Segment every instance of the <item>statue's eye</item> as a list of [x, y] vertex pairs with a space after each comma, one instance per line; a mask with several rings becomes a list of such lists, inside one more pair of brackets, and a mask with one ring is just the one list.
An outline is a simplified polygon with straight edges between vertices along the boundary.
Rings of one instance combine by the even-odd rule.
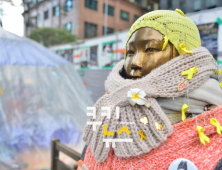
[[148, 53], [150, 53], [158, 51], [157, 49], [151, 48], [147, 48], [145, 52]]
[[132, 55], [136, 53], [133, 52], [135, 51], [129, 50], [127, 52], [128, 55]]

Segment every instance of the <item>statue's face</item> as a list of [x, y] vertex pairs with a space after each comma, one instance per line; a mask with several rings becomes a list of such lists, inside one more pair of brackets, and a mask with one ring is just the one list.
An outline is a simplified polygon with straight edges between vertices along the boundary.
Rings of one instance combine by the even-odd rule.
[[138, 79], [149, 74], [152, 70], [174, 58], [179, 55], [177, 51], [173, 45], [169, 42], [164, 50], [162, 50], [163, 42], [164, 44], [163, 36], [161, 33], [156, 30], [152, 28], [147, 27], [145, 28], [141, 28], [134, 32], [127, 44], [126, 51], [127, 52], [126, 59], [124, 67], [126, 74], [127, 78], [136, 79]]

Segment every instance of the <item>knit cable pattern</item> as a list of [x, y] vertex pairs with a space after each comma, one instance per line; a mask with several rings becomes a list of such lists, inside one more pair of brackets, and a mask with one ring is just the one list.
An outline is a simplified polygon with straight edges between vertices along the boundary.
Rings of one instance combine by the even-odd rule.
[[[96, 119], [89, 117], [88, 122], [99, 121], [103, 123], [97, 127], [96, 131], [92, 131], [92, 126], [88, 124], [85, 128], [83, 139], [90, 148], [93, 156], [94, 156], [97, 162], [103, 162], [107, 159], [111, 146], [107, 149], [102, 139], [133, 139], [133, 142], [129, 143], [124, 142], [116, 143], [116, 147], [112, 149], [114, 150], [116, 156], [127, 158], [133, 156], [137, 156], [148, 152], [152, 149], [158, 147], [161, 143], [165, 141], [172, 132], [172, 126], [170, 122], [155, 99], [157, 97], [175, 97], [182, 96], [191, 91], [197, 88], [208, 79], [215, 72], [216, 67], [208, 50], [202, 47], [193, 50], [194, 54], [185, 54], [175, 58], [154, 70], [146, 76], [138, 80], [124, 79], [119, 75], [119, 71], [123, 66], [123, 60], [115, 66], [105, 82], [106, 91], [110, 94], [102, 96], [96, 103], [94, 107], [96, 107]], [[138, 88], [144, 90], [146, 94], [146, 100], [151, 104], [151, 108], [136, 105], [132, 107], [129, 103], [127, 97], [127, 92], [132, 88]], [[186, 90], [180, 91], [177, 90], [179, 82], [186, 80], [186, 76], [181, 76], [181, 71], [188, 70], [192, 67], [194, 67], [194, 62], [198, 68], [198, 72], [194, 75], [193, 79], [189, 81]], [[114, 135], [103, 135], [103, 125], [108, 125], [108, 131], [113, 131], [115, 132], [124, 125], [131, 131], [130, 135], [126, 134], [125, 132], [119, 135], [115, 133]], [[111, 120], [101, 115], [101, 107], [111, 107]], [[148, 116], [150, 123], [146, 125], [142, 124], [139, 120], [144, 116]], [[156, 122], [161, 123], [164, 127], [162, 131], [156, 130], [154, 123]], [[120, 107], [120, 119], [115, 119], [115, 110], [117, 106]], [[143, 130], [147, 138], [146, 140], [141, 140], [138, 131]], [[133, 124], [120, 124], [120, 122], [133, 122]]]
[[[222, 136], [216, 133], [216, 128], [210, 124], [210, 120], [215, 114], [215, 118], [222, 124], [222, 105], [210, 111], [201, 114], [196, 117], [188, 119], [186, 121], [178, 123], [173, 126], [174, 132], [168, 137], [167, 141], [163, 142], [158, 148], [152, 150], [148, 153], [144, 154], [140, 156], [128, 158], [118, 158], [111, 149], [108, 158], [105, 162], [101, 163], [96, 162], [95, 157], [92, 156], [91, 152], [91, 148], [87, 147], [86, 155], [84, 161], [87, 167], [91, 170], [155, 170], [168, 170], [171, 163], [175, 160], [179, 158], [185, 158], [193, 162], [197, 166], [198, 170], [220, 170], [222, 166], [222, 150], [221, 146], [222, 140]], [[204, 132], [210, 139], [210, 143], [205, 145], [201, 144], [195, 127], [198, 125], [204, 127], [204, 120], [205, 122], [205, 128]], [[197, 118], [197, 124], [196, 126], [196, 120]]]

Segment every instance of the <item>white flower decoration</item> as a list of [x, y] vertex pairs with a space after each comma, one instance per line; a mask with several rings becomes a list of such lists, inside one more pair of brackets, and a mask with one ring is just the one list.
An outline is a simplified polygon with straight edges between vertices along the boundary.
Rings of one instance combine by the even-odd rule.
[[136, 88], [135, 89], [131, 89], [131, 90], [127, 92], [127, 97], [129, 101], [129, 103], [133, 106], [136, 104], [140, 105], [144, 105], [146, 103], [146, 99], [144, 98], [146, 95], [146, 94], [143, 90]]

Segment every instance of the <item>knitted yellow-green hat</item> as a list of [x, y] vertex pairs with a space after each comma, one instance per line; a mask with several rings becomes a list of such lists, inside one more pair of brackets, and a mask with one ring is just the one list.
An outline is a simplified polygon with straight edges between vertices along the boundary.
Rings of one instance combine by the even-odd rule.
[[[126, 44], [129, 40], [133, 33], [140, 28], [145, 27], [149, 27], [153, 28], [158, 31], [164, 35], [165, 45], [167, 44], [168, 40], [172, 43], [179, 53], [180, 55], [186, 52], [191, 54], [191, 50], [201, 46], [201, 42], [199, 32], [197, 27], [193, 21], [184, 14], [181, 10], [177, 9], [175, 11], [165, 10], [158, 10], [147, 13], [140, 17], [131, 27], [129, 31]], [[125, 52], [125, 56], [126, 58], [126, 54]]]

